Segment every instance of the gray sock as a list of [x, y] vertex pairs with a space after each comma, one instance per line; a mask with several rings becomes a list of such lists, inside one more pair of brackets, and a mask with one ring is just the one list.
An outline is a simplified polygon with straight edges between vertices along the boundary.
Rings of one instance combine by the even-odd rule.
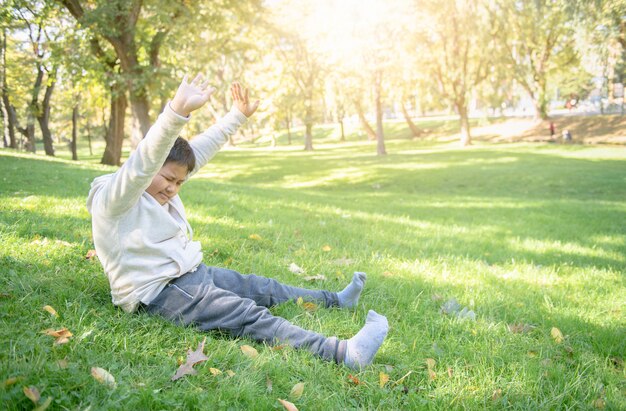
[[345, 289], [338, 293], [337, 294], [340, 307], [350, 308], [356, 306], [358, 302], [361, 292], [363, 289], [366, 278], [366, 274], [362, 272], [355, 272], [352, 279], [351, 283], [346, 286]]
[[358, 333], [347, 341], [344, 362], [347, 366], [353, 369], [358, 370], [372, 363], [374, 356], [382, 344], [388, 332], [388, 322], [385, 316], [379, 314], [372, 310], [369, 310], [365, 325]]

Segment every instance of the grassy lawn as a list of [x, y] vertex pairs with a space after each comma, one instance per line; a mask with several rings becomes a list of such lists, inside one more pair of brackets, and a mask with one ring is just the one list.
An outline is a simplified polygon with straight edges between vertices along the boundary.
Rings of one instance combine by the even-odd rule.
[[[291, 400], [300, 410], [319, 409], [626, 409], [626, 148], [571, 145], [481, 144], [462, 150], [434, 141], [395, 140], [387, 142], [388, 156], [376, 158], [374, 142], [354, 141], [341, 145], [319, 144], [313, 153], [302, 152], [299, 145], [276, 148], [238, 148], [220, 153], [206, 169], [186, 184], [181, 193], [197, 238], [203, 245], [205, 263], [273, 277], [293, 285], [341, 290], [355, 270], [368, 272], [368, 281], [358, 308], [353, 310], [321, 309], [311, 312], [293, 302], [271, 309], [301, 327], [347, 339], [362, 327], [368, 308], [388, 316], [391, 330], [372, 367], [358, 373], [288, 348], [277, 350], [248, 340], [180, 328], [144, 314], [128, 315], [111, 305], [107, 281], [98, 262], [83, 257], [92, 248], [90, 218], [83, 204], [92, 178], [115, 169], [110, 167], [16, 154], [0, 149], [0, 342], [0, 409], [30, 409], [33, 405], [22, 389], [34, 385], [41, 393], [40, 404], [52, 396], [51, 409], [283, 409], [277, 398]], [[199, 374], [171, 382], [179, 362], [205, 338], [208, 361], [195, 366]], [[476, 312], [476, 321], [444, 315], [439, 308], [451, 298]], [[41, 330], [66, 327], [74, 334], [67, 344], [58, 345]], [[103, 367], [115, 377], [117, 388], [110, 388], [91, 377], [90, 368]], [[288, 270], [294, 262], [310, 275], [325, 274], [326, 280], [310, 282]], [[244, 344], [255, 346], [260, 356], [250, 359], [239, 349]], [[302, 397], [289, 396], [293, 385], [304, 382]], [[58, 318], [41, 309], [47, 304], [55, 308]], [[390, 380], [381, 388], [380, 373], [388, 374]], [[214, 377], [210, 367], [224, 372]]]

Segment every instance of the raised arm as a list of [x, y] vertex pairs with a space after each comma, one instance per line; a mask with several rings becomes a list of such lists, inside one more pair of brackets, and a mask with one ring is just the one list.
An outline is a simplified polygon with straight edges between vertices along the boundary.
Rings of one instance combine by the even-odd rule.
[[110, 215], [117, 215], [122, 214], [132, 207], [138, 200], [162, 166], [174, 142], [189, 118], [191, 112], [203, 106], [208, 100], [214, 89], [204, 82], [202, 75], [198, 75], [195, 79], [190, 82], [184, 77], [174, 97], [123, 166], [115, 173], [102, 179], [96, 179], [92, 185], [92, 191], [95, 197], [93, 203], [100, 211]]
[[248, 89], [241, 86], [238, 82], [234, 82], [231, 86], [231, 94], [233, 101], [233, 105], [230, 111], [215, 124], [207, 129], [202, 133], [191, 140], [190, 144], [194, 152], [196, 159], [196, 164], [195, 168], [190, 175], [196, 172], [208, 162], [221, 148], [227, 141], [229, 136], [235, 133], [257, 109], [259, 105], [259, 100], [250, 103]]

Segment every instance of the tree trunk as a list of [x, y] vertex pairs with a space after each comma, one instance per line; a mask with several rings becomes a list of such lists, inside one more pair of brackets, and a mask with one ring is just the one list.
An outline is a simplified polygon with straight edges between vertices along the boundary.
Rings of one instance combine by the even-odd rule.
[[362, 126], [366, 133], [368, 140], [372, 141], [376, 139], [376, 134], [373, 129], [368, 123], [361, 105], [358, 99], [355, 99], [354, 102], [357, 113]]
[[313, 118], [312, 106], [312, 102], [310, 99], [305, 102], [306, 109], [305, 116], [305, 145], [304, 150], [309, 151], [313, 150], [312, 138]]
[[72, 111], [72, 139], [71, 144], [72, 160], [78, 160], [77, 151], [77, 143], [78, 109], [78, 104], [75, 104]]
[[471, 139], [470, 128], [468, 116], [467, 107], [464, 103], [457, 103], [456, 107], [460, 117], [460, 144], [464, 147], [472, 144]]
[[56, 81], [56, 67], [50, 76], [50, 84], [47, 85], [41, 108], [38, 105], [37, 117], [42, 133], [45, 153], [49, 156], [54, 156], [54, 152], [52, 136], [49, 126], [50, 114], [50, 105], [51, 97], [55, 87]]
[[119, 166], [121, 163], [121, 157], [122, 145], [124, 137], [124, 124], [127, 101], [124, 91], [118, 86], [111, 89], [111, 109], [108, 128], [105, 138], [106, 142], [105, 150], [101, 162], [102, 164], [115, 165]]
[[131, 142], [132, 147], [135, 148], [139, 142], [143, 139], [149, 130], [151, 125], [149, 113], [150, 106], [146, 94], [142, 91], [134, 90], [137, 94], [133, 95], [133, 88], [130, 86], [131, 96], [130, 98], [133, 117], [133, 124]]
[[402, 112], [406, 122], [410, 129], [414, 137], [420, 137], [421, 135], [421, 131], [415, 124], [412, 120], [409, 114], [404, 101], [401, 104]]
[[88, 120], [85, 125], [86, 127], [87, 134], [88, 144], [90, 156], [93, 156], [92, 145], [92, 141], [90, 129], [90, 124]]
[[292, 138], [290, 126], [291, 126], [291, 119], [289, 115], [287, 115], [286, 118], [286, 124], [288, 141], [288, 145], [291, 145], [292, 143]]
[[345, 142], [346, 141], [345, 137], [345, 133], [344, 128], [343, 118], [341, 118], [340, 120], [339, 118], [340, 130], [341, 134], [340, 139], [341, 142]]
[[386, 152], [384, 140], [383, 119], [382, 100], [381, 92], [382, 84], [382, 73], [378, 72], [376, 77], [375, 92], [376, 119], [376, 127], [377, 149], [377, 155], [386, 155]]
[[0, 60], [2, 63], [2, 70], [1, 75], [0, 88], [2, 95], [2, 104], [0, 104], [2, 108], [3, 128], [3, 136], [4, 146], [7, 147], [15, 148], [15, 134], [14, 123], [13, 123], [9, 113], [10, 107], [10, 103], [7, 92], [6, 71], [6, 27], [4, 27], [2, 31], [2, 40], [0, 44], [0, 52], [1, 56]]
[[42, 66], [38, 62], [36, 80], [33, 87], [31, 101], [27, 110], [27, 118], [26, 133], [27, 141], [25, 147], [27, 151], [36, 152], [35, 131], [35, 125], [34, 123], [37, 116], [38, 106], [38, 98], [44, 74]]

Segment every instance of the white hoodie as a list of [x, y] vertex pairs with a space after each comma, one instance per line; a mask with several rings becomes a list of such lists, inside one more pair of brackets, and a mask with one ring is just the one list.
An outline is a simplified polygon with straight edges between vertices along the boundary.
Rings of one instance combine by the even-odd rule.
[[[170, 213], [145, 191], [162, 166], [179, 133], [188, 120], [174, 112], [168, 105], [122, 167], [114, 173], [98, 177], [92, 182], [87, 201], [87, 207], [92, 216], [92, 226], [95, 249], [109, 281], [113, 303], [128, 312], [135, 311], [140, 301], [147, 304], [159, 294], [169, 281], [195, 269], [202, 261], [201, 244], [193, 239], [193, 232], [187, 221], [183, 204], [178, 194], [169, 201], [170, 208], [179, 214], [183, 223], [182, 227]], [[190, 143], [196, 158], [196, 165], [189, 177], [209, 161], [236, 130], [246, 121], [246, 117], [234, 106], [229, 113], [201, 134], [192, 139]]]

